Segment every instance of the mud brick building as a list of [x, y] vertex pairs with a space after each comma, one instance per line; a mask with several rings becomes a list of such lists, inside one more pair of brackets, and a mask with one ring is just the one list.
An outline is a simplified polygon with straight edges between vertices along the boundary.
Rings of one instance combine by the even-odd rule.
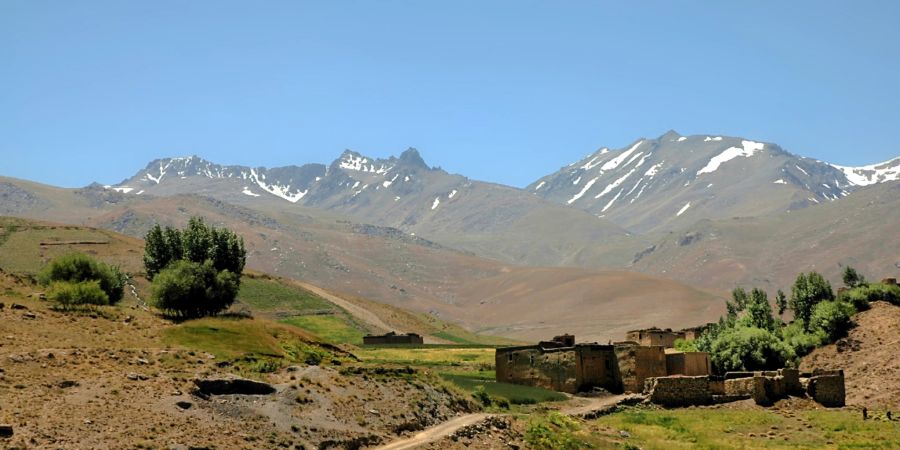
[[368, 345], [419, 345], [424, 343], [423, 337], [415, 333], [403, 334], [398, 334], [394, 332], [390, 332], [383, 335], [367, 335], [363, 337], [363, 344]]

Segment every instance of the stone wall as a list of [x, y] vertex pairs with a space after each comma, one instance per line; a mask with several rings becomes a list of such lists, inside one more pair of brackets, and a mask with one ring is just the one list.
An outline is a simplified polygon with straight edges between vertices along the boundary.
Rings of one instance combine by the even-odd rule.
[[708, 376], [668, 376], [648, 378], [645, 382], [644, 393], [648, 395], [649, 400], [654, 403], [666, 406], [684, 406], [708, 404], [712, 402], [712, 398]]
[[815, 370], [807, 385], [807, 394], [817, 402], [827, 407], [841, 407], [845, 405], [845, 394], [844, 375], [842, 370], [830, 371], [825, 371]]

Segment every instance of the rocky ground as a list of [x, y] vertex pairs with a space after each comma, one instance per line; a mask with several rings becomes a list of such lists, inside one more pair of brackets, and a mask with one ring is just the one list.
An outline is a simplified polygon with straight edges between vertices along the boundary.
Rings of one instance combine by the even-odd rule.
[[349, 448], [376, 445], [439, 423], [474, 406], [424, 373], [406, 369], [390, 370], [342, 364], [293, 366], [256, 377], [273, 392], [264, 395], [240, 389], [219, 391], [198, 387], [197, 380], [228, 380], [234, 378], [230, 364], [204, 352], [165, 347], [159, 337], [162, 330], [173, 325], [133, 305], [104, 309], [99, 314], [53, 312], [44, 301], [13, 294], [8, 290], [0, 310], [0, 426], [0, 448], [106, 449], [123, 448]]
[[853, 318], [857, 326], [850, 330], [847, 336], [830, 345], [818, 349], [802, 359], [801, 370], [810, 370], [814, 368], [833, 369], [843, 369], [845, 374], [847, 397], [847, 404], [871, 409], [900, 411], [900, 379], [897, 375], [900, 371], [900, 307], [879, 301], [871, 303], [871, 309], [860, 313]]

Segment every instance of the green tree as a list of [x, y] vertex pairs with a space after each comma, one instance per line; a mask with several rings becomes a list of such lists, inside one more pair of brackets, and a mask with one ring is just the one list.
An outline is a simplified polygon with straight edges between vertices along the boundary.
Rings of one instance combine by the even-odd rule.
[[852, 267], [848, 265], [845, 268], [843, 272], [842, 280], [845, 286], [849, 288], [854, 288], [866, 285], [867, 283], [864, 276], [860, 274]]
[[732, 321], [737, 318], [739, 313], [745, 310], [749, 297], [746, 291], [742, 287], [737, 287], [732, 292], [732, 301], [726, 300], [726, 307], [728, 318]]
[[778, 309], [778, 316], [782, 316], [788, 307], [788, 303], [784, 292], [780, 288], [777, 292], [775, 302]]
[[158, 222], [149, 231], [145, 237], [145, 249], [143, 259], [144, 266], [148, 279], [152, 280], [156, 274], [168, 265], [172, 260], [171, 248], [166, 241], [166, 238]]
[[751, 326], [763, 329], [774, 332], [776, 323], [772, 313], [771, 305], [769, 304], [766, 292], [755, 287], [745, 301], [746, 306], [746, 310], [749, 317]]
[[820, 274], [816, 272], [810, 272], [809, 274], [801, 273], [797, 278], [792, 288], [792, 294], [789, 304], [794, 313], [795, 318], [801, 321], [805, 331], [810, 331], [809, 322], [813, 310], [817, 304], [823, 301], [830, 301], [834, 299], [834, 295], [830, 283]]
[[38, 276], [39, 283], [45, 286], [49, 286], [55, 282], [66, 282], [75, 283], [97, 281], [99, 287], [106, 295], [108, 300], [102, 304], [111, 303], [113, 304], [121, 300], [124, 294], [125, 275], [116, 267], [98, 261], [86, 255], [78, 253], [71, 253], [57, 258], [49, 263]]
[[229, 271], [217, 271], [210, 260], [200, 263], [182, 260], [174, 262], [157, 274], [152, 285], [152, 301], [154, 306], [172, 316], [183, 318], [193, 318], [216, 314], [228, 308], [233, 302], [239, 290], [239, 280], [237, 275]]

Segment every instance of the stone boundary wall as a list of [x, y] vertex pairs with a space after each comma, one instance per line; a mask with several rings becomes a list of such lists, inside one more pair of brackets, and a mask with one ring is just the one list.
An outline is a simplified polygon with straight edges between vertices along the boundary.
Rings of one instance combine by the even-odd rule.
[[667, 376], [648, 378], [645, 382], [644, 393], [648, 395], [649, 400], [654, 403], [666, 406], [685, 406], [710, 404], [712, 400], [708, 376]]
[[845, 405], [845, 394], [844, 375], [841, 369], [836, 371], [814, 371], [812, 376], [809, 380], [807, 387], [807, 394], [817, 402], [827, 407], [841, 407]]

